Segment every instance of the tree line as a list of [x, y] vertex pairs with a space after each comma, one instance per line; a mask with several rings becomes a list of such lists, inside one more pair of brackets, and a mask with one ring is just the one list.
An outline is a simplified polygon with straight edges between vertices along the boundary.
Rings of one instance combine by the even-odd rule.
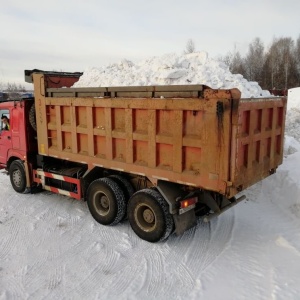
[[9, 92], [26, 92], [26, 88], [22, 84], [10, 83], [5, 84], [1, 82], [0, 83], [0, 91], [11, 93]]
[[238, 73], [244, 76], [249, 81], [256, 81], [264, 89], [286, 90], [291, 88], [300, 86], [300, 34], [298, 38], [295, 42], [291, 37], [274, 38], [270, 46], [266, 47], [260, 38], [256, 37], [249, 45], [247, 53], [243, 56], [235, 49], [219, 59], [227, 64], [231, 72], [235, 74]]
[[[231, 73], [243, 75], [248, 81], [256, 81], [263, 89], [272, 90], [270, 89], [283, 90], [300, 86], [300, 34], [296, 41], [289, 37], [274, 38], [270, 46], [267, 48], [259, 37], [257, 37], [249, 44], [247, 53], [243, 56], [240, 53], [236, 48], [232, 51], [223, 56], [220, 57], [220, 60], [227, 64]], [[0, 82], [0, 90], [10, 92], [24, 92], [27, 90], [21, 84], [9, 83], [6, 86]], [[195, 52], [195, 42], [190, 38], [187, 42], [184, 52], [185, 54]]]

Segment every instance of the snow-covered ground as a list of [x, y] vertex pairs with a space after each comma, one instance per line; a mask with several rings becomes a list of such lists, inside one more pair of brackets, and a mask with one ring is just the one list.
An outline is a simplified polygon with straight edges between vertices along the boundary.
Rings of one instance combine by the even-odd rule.
[[20, 195], [14, 192], [9, 181], [9, 177], [4, 171], [0, 171], [1, 200], [0, 213], [0, 299], [177, 299], [199, 299], [214, 300], [218, 299], [293, 300], [300, 299], [300, 141], [299, 137], [300, 113], [300, 98], [288, 111], [284, 161], [275, 174], [244, 191], [246, 200], [207, 224], [199, 220], [197, 226], [180, 236], [171, 235], [167, 241], [155, 244], [148, 243], [138, 238], [131, 229], [127, 221], [112, 227], [106, 227], [96, 223], [89, 213], [86, 203], [47, 192]]

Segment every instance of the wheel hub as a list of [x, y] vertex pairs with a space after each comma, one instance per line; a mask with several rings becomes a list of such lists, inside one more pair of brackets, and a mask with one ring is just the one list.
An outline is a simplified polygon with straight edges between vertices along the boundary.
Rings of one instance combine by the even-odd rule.
[[109, 199], [106, 195], [102, 193], [99, 193], [95, 195], [94, 199], [95, 207], [98, 213], [99, 214], [103, 216], [107, 215], [110, 211], [110, 203]]
[[153, 212], [149, 209], [145, 209], [143, 213], [144, 220], [148, 223], [153, 223], [155, 218]]
[[136, 224], [144, 231], [149, 232], [153, 231], [156, 227], [156, 217], [154, 212], [151, 208], [150, 206], [143, 204], [139, 204], [135, 209], [134, 213], [134, 217], [136, 221]]
[[105, 207], [107, 209], [109, 206], [109, 202], [106, 196], [102, 196], [100, 200], [100, 202], [104, 209]]
[[20, 187], [21, 183], [21, 172], [19, 170], [15, 170], [13, 173], [13, 180], [14, 184], [18, 187]]

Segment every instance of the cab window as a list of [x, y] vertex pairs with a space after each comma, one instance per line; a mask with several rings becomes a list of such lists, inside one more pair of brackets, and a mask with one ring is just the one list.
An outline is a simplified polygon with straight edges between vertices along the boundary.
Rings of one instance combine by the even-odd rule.
[[9, 123], [10, 116], [9, 111], [8, 109], [1, 109], [0, 112], [0, 118], [1, 116], [0, 123], [0, 130], [7, 130], [8, 127], [9, 129], [9, 124], [6, 124], [6, 122], [1, 120], [4, 118], [2, 117], [7, 117], [8, 123]]

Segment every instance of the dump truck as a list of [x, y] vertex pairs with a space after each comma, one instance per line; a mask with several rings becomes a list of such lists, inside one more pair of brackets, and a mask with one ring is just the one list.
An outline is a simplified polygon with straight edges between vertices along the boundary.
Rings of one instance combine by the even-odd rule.
[[280, 97], [242, 99], [239, 89], [212, 89], [204, 85], [133, 86], [73, 88], [83, 73], [77, 72], [50, 72], [38, 70], [25, 70], [25, 80], [34, 84], [34, 97], [15, 101], [8, 101], [0, 104], [0, 114], [10, 118], [10, 130], [0, 132], [0, 166], [8, 171], [13, 189], [19, 193], [33, 192], [44, 190], [85, 201], [93, 218], [102, 225], [115, 225], [125, 220], [129, 222], [133, 230], [140, 238], [150, 242], [166, 240], [172, 233], [181, 234], [194, 226], [201, 217], [205, 223], [245, 199], [242, 191], [274, 173], [283, 160], [283, 147], [287, 98]]

